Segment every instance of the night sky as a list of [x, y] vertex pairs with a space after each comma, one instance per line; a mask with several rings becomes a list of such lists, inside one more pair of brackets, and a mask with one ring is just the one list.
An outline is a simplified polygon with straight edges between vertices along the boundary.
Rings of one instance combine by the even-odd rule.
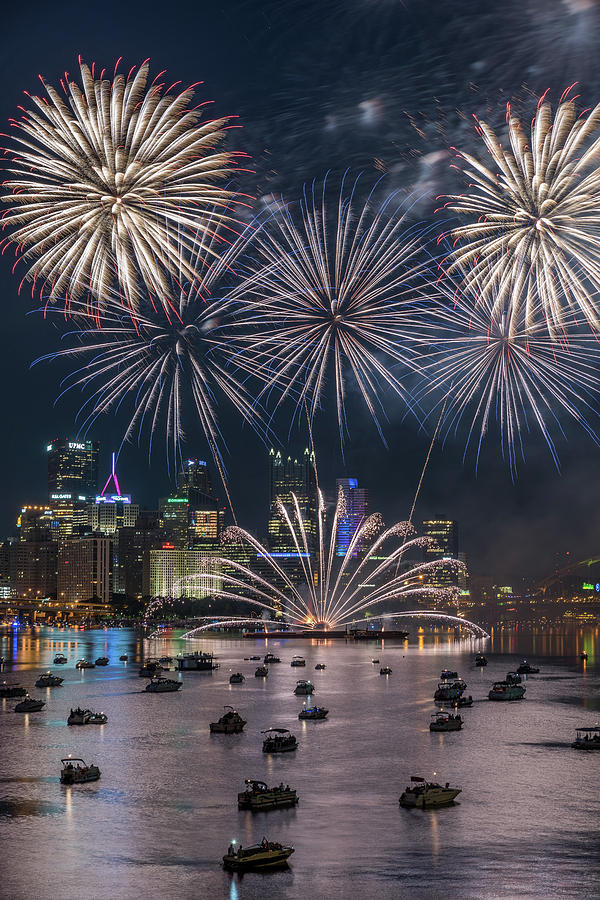
[[[13, 4], [3, 15], [0, 116], [4, 123], [24, 100], [22, 90], [38, 91], [38, 72], [54, 83], [65, 69], [75, 74], [78, 54], [109, 68], [123, 55], [124, 70], [150, 56], [152, 74], [166, 68], [172, 81], [205, 82], [198, 95], [214, 100], [214, 114], [238, 114], [243, 128], [234, 135], [235, 144], [250, 152], [256, 172], [240, 186], [256, 195], [258, 208], [273, 191], [297, 198], [304, 181], [347, 169], [375, 174], [384, 169], [393, 188], [422, 195], [420, 214], [426, 220], [433, 215], [434, 197], [456, 188], [449, 149], [452, 145], [477, 152], [472, 112], [496, 125], [502, 121], [507, 97], [525, 105], [548, 87], [556, 98], [569, 83], [579, 80], [584, 106], [600, 100], [600, 79], [594, 74], [600, 26], [600, 8], [594, 0], [458, 0], [450, 5], [436, 0], [341, 0], [330, 2], [179, 2], [173, 5], [108, 0], [102, 4], [46, 3]], [[464, 434], [435, 447], [415, 518], [441, 513], [459, 520], [462, 546], [473, 574], [490, 574], [505, 582], [523, 574], [543, 574], [552, 567], [554, 552], [569, 549], [580, 559], [598, 552], [597, 473], [600, 450], [583, 434], [569, 428], [559, 447], [562, 468], [559, 474], [541, 438], [533, 432], [526, 439], [526, 458], [513, 481], [494, 433], [490, 435], [476, 475], [472, 453], [463, 461]], [[46, 499], [45, 443], [51, 438], [76, 434], [77, 395], [69, 394], [54, 405], [63, 372], [59, 365], [29, 366], [37, 356], [59, 348], [61, 328], [43, 320], [26, 288], [19, 297], [8, 252], [0, 263], [0, 284], [4, 313], [0, 366], [3, 387], [2, 496], [0, 533], [11, 534], [20, 504]], [[430, 437], [394, 398], [389, 398], [386, 450], [362, 405], [349, 397], [350, 438], [342, 461], [332, 410], [325, 409], [315, 431], [321, 482], [326, 486], [343, 474], [355, 476], [371, 491], [371, 505], [390, 521], [407, 517]], [[229, 449], [230, 487], [240, 522], [262, 535], [267, 516], [267, 450], [223, 403], [220, 414]], [[147, 446], [127, 445], [120, 456], [121, 487], [149, 507], [170, 487], [160, 436], [149, 467]], [[89, 434], [102, 442], [102, 469], [108, 469], [110, 451], [119, 444], [125, 420], [108, 416]], [[200, 433], [189, 431], [188, 455], [206, 457], [207, 449]], [[290, 434], [290, 445], [300, 452], [307, 442], [302, 429]], [[289, 413], [277, 425], [282, 444], [287, 444]]]

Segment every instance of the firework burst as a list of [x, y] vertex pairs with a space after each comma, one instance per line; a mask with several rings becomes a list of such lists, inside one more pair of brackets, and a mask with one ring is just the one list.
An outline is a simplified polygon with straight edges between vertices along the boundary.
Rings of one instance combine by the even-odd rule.
[[[223, 532], [224, 555], [215, 559], [221, 571], [214, 578], [214, 597], [247, 602], [272, 614], [281, 615], [290, 623], [303, 628], [329, 628], [342, 627], [361, 618], [367, 609], [375, 615], [383, 603], [427, 598], [438, 601], [454, 600], [458, 589], [433, 587], [430, 583], [432, 576], [441, 568], [459, 571], [463, 565], [455, 560], [435, 560], [424, 563], [409, 562], [410, 558], [435, 542], [429, 538], [416, 536], [411, 523], [402, 522], [386, 528], [379, 514], [370, 515], [357, 525], [344, 556], [337, 555], [339, 525], [345, 514], [343, 492], [339, 493], [328, 538], [324, 499], [319, 490], [319, 502], [316, 547], [312, 546], [307, 534], [299, 502], [293, 493], [290, 507], [278, 501], [279, 514], [287, 529], [302, 572], [301, 583], [291, 577], [275, 557], [250, 533], [236, 525]], [[253, 568], [227, 555], [227, 545], [236, 545], [261, 562], [260, 568]], [[187, 576], [177, 587], [182, 593], [187, 592], [197, 576]], [[388, 541], [397, 541], [397, 546], [390, 550]], [[363, 583], [368, 576], [369, 587]]]
[[409, 395], [391, 366], [412, 366], [411, 355], [402, 339], [412, 303], [430, 282], [424, 262], [423, 228], [406, 224], [406, 210], [400, 213], [391, 197], [379, 208], [371, 202], [372, 193], [365, 204], [356, 199], [357, 182], [347, 187], [344, 180], [334, 203], [329, 205], [326, 181], [321, 191], [306, 191], [296, 213], [280, 202], [271, 218], [258, 229], [252, 241], [254, 253], [248, 264], [248, 272], [235, 291], [235, 297], [242, 302], [249, 326], [239, 336], [236, 364], [264, 381], [263, 394], [276, 390], [279, 404], [291, 395], [296, 402], [296, 413], [306, 404], [312, 419], [321, 402], [327, 380], [333, 381], [341, 445], [348, 431], [345, 408], [349, 380], [357, 387], [383, 439], [380, 415], [384, 414], [380, 393], [386, 386], [408, 403]]
[[261, 431], [261, 414], [254, 399], [229, 369], [221, 351], [226, 342], [220, 330], [229, 310], [228, 300], [221, 298], [231, 274], [234, 261], [246, 241], [244, 232], [230, 244], [223, 227], [211, 227], [211, 236], [191, 259], [193, 267], [205, 273], [188, 285], [183, 281], [185, 273], [180, 272], [177, 302], [154, 306], [147, 301], [138, 311], [134, 320], [118, 303], [108, 304], [103, 311], [101, 326], [88, 327], [89, 319], [74, 316], [79, 328], [65, 335], [69, 347], [35, 361], [66, 359], [80, 361], [80, 366], [64, 380], [62, 393], [76, 389], [89, 393], [78, 414], [82, 430], [87, 431], [104, 412], [118, 411], [129, 402], [131, 416], [122, 440], [140, 439], [146, 429], [150, 435], [150, 453], [154, 437], [162, 430], [167, 446], [167, 454], [177, 472], [181, 459], [181, 444], [184, 439], [186, 415], [198, 420], [224, 482], [226, 477], [222, 451], [223, 441], [218, 422], [217, 407], [219, 399], [226, 399], [254, 429]]
[[194, 85], [178, 92], [175, 84], [166, 89], [160, 73], [150, 84], [148, 62], [131, 69], [127, 77], [115, 72], [111, 79], [80, 62], [82, 88], [66, 73], [60, 83], [66, 99], [53, 86], [42, 80], [47, 97], [30, 96], [34, 109], [24, 110], [21, 119], [11, 121], [16, 149], [6, 149], [8, 177], [4, 184], [10, 193], [2, 198], [9, 206], [2, 223], [11, 232], [3, 242], [15, 244], [17, 260], [28, 266], [25, 277], [47, 302], [66, 301], [67, 310], [72, 302], [86, 298], [94, 311], [116, 290], [133, 311], [148, 292], [166, 302], [171, 290], [171, 277], [183, 272], [187, 281], [196, 275], [186, 257], [195, 250], [191, 238], [182, 237], [182, 229], [188, 228], [201, 243], [206, 238], [206, 210], [226, 207], [230, 196], [222, 183], [234, 167], [236, 154], [216, 150], [223, 139], [228, 119], [202, 120], [200, 107], [191, 108]]
[[458, 153], [470, 182], [468, 194], [450, 197], [446, 207], [468, 217], [470, 221], [450, 232], [457, 245], [447, 260], [449, 273], [468, 267], [465, 286], [492, 302], [494, 315], [510, 306], [507, 321], [514, 327], [520, 327], [522, 306], [527, 329], [538, 318], [543, 318], [551, 336], [560, 331], [573, 311], [583, 315], [592, 328], [600, 327], [596, 298], [600, 285], [600, 171], [598, 164], [600, 153], [600, 104], [586, 114], [578, 115], [574, 101], [566, 90], [554, 115], [545, 95], [541, 98], [529, 133], [507, 106], [509, 148], [504, 147], [494, 130], [481, 121], [477, 126], [493, 165], [490, 169], [468, 153]]
[[[535, 429], [541, 433], [558, 468], [559, 461], [554, 434], [564, 435], [562, 421], [571, 419], [583, 428], [596, 444], [600, 443], [591, 421], [598, 416], [600, 347], [596, 338], [570, 322], [572, 330], [552, 339], [542, 321], [528, 325], [524, 309], [516, 302], [503, 305], [493, 297], [474, 299], [458, 289], [434, 306], [417, 340], [423, 353], [421, 368], [424, 386], [416, 394], [424, 407], [438, 392], [442, 431], [455, 433], [465, 424], [467, 431], [465, 457], [472, 443], [476, 446], [477, 462], [492, 419], [496, 420], [500, 433], [502, 453], [507, 456], [513, 475], [519, 458], [524, 458], [525, 435]], [[429, 415], [437, 415], [435, 406]]]

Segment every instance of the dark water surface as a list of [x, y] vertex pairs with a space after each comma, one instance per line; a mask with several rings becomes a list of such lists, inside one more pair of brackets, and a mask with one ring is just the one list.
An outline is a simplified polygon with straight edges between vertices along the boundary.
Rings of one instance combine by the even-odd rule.
[[[144, 644], [133, 631], [0, 630], [0, 654], [9, 659], [2, 677], [21, 683], [48, 701], [42, 713], [14, 714], [15, 700], [0, 700], [0, 896], [5, 900], [74, 900], [78, 898], [228, 898], [238, 900], [304, 898], [568, 898], [597, 896], [600, 871], [599, 755], [571, 750], [576, 727], [600, 720], [600, 637], [597, 629], [564, 634], [496, 634], [486, 642], [459, 641], [446, 634], [416, 636], [410, 643], [362, 644], [269, 641], [268, 648], [283, 658], [266, 680], [254, 678], [255, 662], [243, 662], [244, 656], [266, 652], [267, 642], [210, 638], [184, 644], [177, 633]], [[214, 673], [184, 673], [184, 689], [177, 694], [147, 695], [137, 669], [141, 655], [174, 655], [188, 647], [214, 650], [222, 667]], [[229, 876], [219, 866], [231, 838], [248, 845], [264, 836], [296, 846], [289, 872]], [[459, 670], [476, 702], [463, 712], [463, 731], [444, 735], [427, 730], [438, 676], [444, 666]], [[254, 815], [237, 811], [236, 796], [246, 777], [291, 784], [301, 796], [298, 808]], [[448, 809], [424, 812], [400, 810], [397, 799], [412, 775], [434, 777], [462, 787], [459, 803]], [[518, 703], [491, 703], [485, 699], [491, 683], [518, 665], [523, 656], [540, 664], [541, 674], [526, 679], [526, 699]], [[60, 758], [70, 753], [101, 766], [100, 782], [67, 788], [59, 784]], [[292, 728], [301, 745], [295, 753], [272, 756], [261, 753], [261, 730], [274, 724]], [[297, 678], [310, 678], [317, 688], [312, 700], [331, 709], [327, 722], [298, 722], [303, 699], [292, 694]], [[243, 735], [209, 735], [208, 723], [222, 714], [224, 704], [234, 704], [249, 722]], [[66, 717], [75, 704], [107, 712], [106, 726], [66, 727]], [[50, 667], [66, 679], [61, 688], [42, 690], [32, 687], [38, 673]], [[81, 672], [73, 668], [78, 657], [110, 656], [110, 666]], [[244, 685], [228, 685], [229, 673], [240, 670], [248, 677]], [[483, 650], [490, 661], [486, 669], [473, 667], [474, 654]], [[381, 677], [372, 657], [393, 668], [392, 677]], [[293, 654], [306, 656], [306, 669], [290, 668]], [[51, 665], [58, 650], [70, 658], [67, 666]], [[585, 645], [589, 658], [584, 665], [578, 657]], [[313, 669], [321, 660], [328, 665], [324, 672]], [[128, 651], [129, 663], [117, 662]]]

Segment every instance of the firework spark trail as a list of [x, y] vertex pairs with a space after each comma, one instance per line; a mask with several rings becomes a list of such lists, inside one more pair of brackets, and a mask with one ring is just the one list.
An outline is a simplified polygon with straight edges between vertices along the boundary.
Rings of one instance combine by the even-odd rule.
[[565, 436], [560, 418], [572, 419], [600, 446], [600, 441], [591, 420], [598, 415], [600, 346], [596, 337], [584, 331], [575, 320], [563, 319], [565, 330], [553, 340], [542, 321], [527, 325], [525, 309], [515, 303], [504, 309], [494, 296], [471, 295], [469, 278], [465, 278], [467, 292], [449, 290], [446, 303], [433, 304], [416, 341], [421, 344], [423, 387], [415, 392], [423, 405], [442, 392], [437, 404], [440, 408], [441, 428], [446, 437], [466, 423], [465, 458], [472, 440], [477, 442], [476, 459], [478, 464], [482, 446], [494, 414], [499, 428], [502, 453], [507, 455], [512, 475], [516, 473], [518, 456], [524, 459], [524, 433], [535, 426], [541, 433], [558, 468], [559, 462], [553, 431]]
[[[28, 266], [25, 276], [46, 302], [64, 301], [67, 312], [72, 302], [87, 298], [90, 312], [97, 314], [108, 296], [117, 290], [133, 312], [148, 292], [167, 306], [172, 284], [169, 276], [195, 277], [194, 268], [187, 256], [197, 254], [197, 243], [203, 244], [207, 211], [218, 207], [224, 219], [232, 194], [221, 184], [235, 168], [239, 153], [219, 151], [229, 119], [201, 120], [203, 105], [191, 108], [194, 85], [177, 93], [160, 82], [163, 72], [148, 84], [149, 69], [147, 61], [124, 77], [115, 70], [112, 78], [106, 77], [104, 68], [98, 77], [80, 58], [82, 89], [66, 72], [61, 82], [66, 101], [54, 87], [41, 79], [48, 97], [29, 96], [34, 108], [11, 122], [16, 149], [6, 149], [8, 177], [3, 185], [11, 192], [2, 198], [9, 206], [3, 217], [3, 227], [11, 231], [2, 243], [13, 242], [17, 259]], [[179, 236], [175, 241], [170, 231], [175, 230]], [[184, 236], [188, 228], [193, 237]]]
[[449, 232], [457, 245], [446, 261], [449, 274], [468, 268], [465, 287], [492, 301], [494, 314], [511, 306], [510, 325], [519, 327], [521, 306], [525, 309], [526, 328], [542, 316], [552, 337], [561, 331], [570, 311], [578, 311], [594, 329], [600, 328], [596, 296], [600, 288], [600, 134], [600, 105], [579, 117], [569, 89], [563, 93], [554, 116], [545, 95], [541, 98], [528, 136], [519, 118], [507, 107], [507, 118], [510, 149], [504, 147], [494, 130], [481, 121], [476, 124], [494, 166], [490, 169], [468, 153], [458, 152], [470, 183], [467, 194], [450, 197], [445, 207], [468, 217], [470, 221]]
[[177, 472], [181, 459], [181, 444], [184, 438], [184, 422], [188, 413], [197, 417], [220, 473], [231, 509], [223, 451], [224, 443], [217, 417], [218, 395], [229, 401], [246, 422], [260, 434], [265, 431], [260, 406], [234, 375], [222, 350], [228, 338], [220, 329], [232, 309], [226, 298], [221, 300], [237, 256], [246, 243], [245, 232], [231, 242], [222, 225], [207, 220], [211, 237], [190, 257], [195, 269], [202, 269], [203, 275], [188, 285], [181, 271], [176, 304], [169, 301], [167, 316], [163, 307], [146, 302], [134, 319], [115, 301], [103, 310], [101, 327], [90, 327], [87, 317], [76, 317], [77, 330], [64, 336], [71, 346], [35, 361], [65, 359], [82, 360], [82, 364], [64, 380], [62, 394], [77, 388], [89, 394], [79, 412], [82, 430], [87, 431], [103, 413], [120, 410], [126, 401], [131, 402], [132, 412], [123, 437], [124, 442], [149, 431], [149, 455], [152, 449], [153, 440], [163, 422], [168, 458]]
[[355, 383], [385, 444], [379, 415], [385, 412], [381, 398], [382, 387], [390, 388], [408, 404], [411, 400], [399, 377], [391, 372], [391, 366], [414, 367], [409, 345], [401, 339], [414, 311], [414, 304], [431, 290], [430, 259], [427, 249], [428, 230], [407, 222], [407, 209], [395, 208], [393, 194], [378, 209], [372, 201], [373, 191], [364, 205], [355, 198], [356, 182], [349, 184], [343, 179], [334, 205], [325, 180], [319, 196], [315, 185], [305, 193], [296, 213], [281, 201], [275, 213], [255, 231], [247, 264], [248, 272], [231, 296], [239, 300], [246, 327], [237, 337], [236, 365], [264, 381], [261, 396], [276, 391], [279, 405], [291, 395], [295, 400], [295, 416], [306, 402], [311, 421], [323, 398], [328, 374], [332, 372], [341, 446], [348, 431], [345, 408], [348, 377]]
[[[364, 609], [376, 607], [384, 601], [423, 597], [447, 600], [454, 596], [457, 589], [432, 587], [426, 579], [439, 569], [453, 566], [457, 572], [465, 567], [458, 561], [436, 560], [419, 564], [410, 564], [407, 570], [398, 575], [391, 574], [400, 558], [406, 557], [407, 552], [433, 543], [427, 538], [404, 539], [413, 530], [409, 523], [398, 523], [379, 533], [383, 525], [380, 515], [375, 514], [360, 522], [351, 540], [349, 549], [339, 564], [339, 570], [334, 572], [335, 557], [330, 553], [326, 560], [312, 561], [297, 498], [293, 494], [291, 512], [280, 503], [280, 511], [301, 561], [305, 584], [299, 587], [257, 539], [239, 527], [226, 529], [222, 539], [225, 546], [230, 542], [250, 547], [268, 568], [270, 574], [264, 575], [224, 555], [216, 560], [221, 572], [214, 576], [214, 596], [253, 604], [279, 615], [283, 613], [292, 624], [307, 628], [320, 624], [330, 628], [343, 626]], [[382, 582], [363, 596], [360, 577], [371, 559], [381, 548], [386, 541], [398, 536], [402, 543], [379, 562], [369, 576]], [[337, 528], [340, 518], [339, 499], [333, 519], [330, 546], [337, 544]], [[182, 584], [189, 585], [202, 576], [191, 575], [182, 579]], [[325, 516], [319, 516], [318, 529], [326, 529]], [[251, 596], [240, 596], [233, 591], [241, 587]], [[355, 553], [361, 556], [359, 564], [354, 566]], [[319, 546], [326, 546], [324, 538], [318, 541]], [[319, 506], [324, 509], [323, 499], [320, 495]], [[361, 547], [367, 537], [372, 542]], [[314, 583], [317, 572], [319, 584]]]

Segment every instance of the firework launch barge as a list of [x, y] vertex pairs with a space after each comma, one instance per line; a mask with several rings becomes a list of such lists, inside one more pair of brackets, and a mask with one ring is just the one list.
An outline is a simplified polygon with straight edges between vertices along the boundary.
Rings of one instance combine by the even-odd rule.
[[291, 639], [324, 639], [328, 640], [337, 639], [353, 640], [357, 641], [391, 639], [404, 640], [408, 638], [409, 632], [398, 630], [379, 630], [357, 631], [308, 629], [303, 631], [286, 630], [271, 631], [261, 630], [244, 632], [243, 637], [251, 639], [262, 638]]

